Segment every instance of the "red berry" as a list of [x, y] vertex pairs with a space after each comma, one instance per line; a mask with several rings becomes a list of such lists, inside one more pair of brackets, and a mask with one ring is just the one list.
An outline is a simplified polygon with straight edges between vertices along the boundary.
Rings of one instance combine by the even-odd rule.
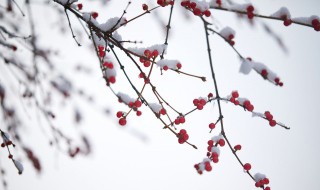
[[247, 15], [248, 19], [253, 19], [254, 15], [252, 12], [247, 12]]
[[263, 69], [261, 72], [261, 74], [263, 78], [267, 78], [268, 73], [266, 69]]
[[189, 8], [195, 9], [197, 5], [196, 4], [195, 2], [191, 2], [189, 6], [191, 7]]
[[3, 143], [2, 142], [1, 147], [5, 147], [5, 144]]
[[234, 105], [239, 105], [239, 101], [237, 100], [235, 100], [234, 103]]
[[247, 107], [252, 104], [251, 103], [249, 100], [245, 100], [243, 104], [244, 107]]
[[209, 93], [208, 96], [208, 98], [213, 98], [213, 94], [211, 93]]
[[199, 102], [199, 104], [204, 105], [206, 104], [206, 101], [204, 99], [200, 99]]
[[205, 12], [203, 13], [206, 17], [210, 17], [211, 15], [211, 14], [210, 10], [205, 10], [207, 11], [203, 11]]
[[149, 67], [151, 65], [150, 61], [146, 61], [146, 63], [145, 61], [143, 65], [146, 67]]
[[11, 159], [13, 158], [13, 155], [11, 154], [9, 154], [8, 158]]
[[235, 145], [234, 148], [236, 151], [241, 150], [242, 146], [241, 148], [241, 145], [237, 144], [239, 145]]
[[212, 161], [215, 163], [218, 163], [219, 162], [219, 158], [217, 156], [213, 156], [215, 157], [212, 157]]
[[273, 127], [276, 125], [276, 121], [275, 120], [271, 120], [270, 122], [269, 120], [269, 124], [272, 128]]
[[283, 24], [286, 26], [288, 26], [292, 24], [292, 20], [291, 19], [288, 19], [284, 20]]
[[193, 102], [193, 103], [196, 107], [199, 103], [199, 100], [198, 99], [194, 99]]
[[251, 112], [254, 110], [254, 106], [251, 104], [247, 106], [246, 109]]
[[116, 114], [117, 117], [120, 118], [123, 116], [123, 112], [122, 111], [118, 111]]
[[232, 40], [234, 37], [233, 33], [232, 35], [231, 33], [228, 37], [229, 40]]
[[279, 84], [280, 80], [279, 78], [275, 78], [274, 80], [276, 84]]
[[314, 30], [316, 31], [320, 31], [320, 24], [318, 24], [314, 26]]
[[320, 24], [320, 21], [317, 19], [313, 19], [311, 22], [312, 25], [315, 26]]
[[138, 110], [136, 113], [137, 116], [141, 116], [142, 112]]
[[273, 115], [268, 111], [267, 110], [264, 114], [267, 120], [271, 121], [273, 119]]
[[185, 123], [185, 118], [183, 117], [179, 117], [179, 122], [181, 123]]
[[94, 12], [91, 14], [94, 19], [96, 19], [98, 17], [98, 13], [96, 12]]
[[156, 50], [155, 49], [152, 53], [152, 54], [153, 57], [157, 57], [159, 54], [160, 53]]
[[148, 57], [151, 55], [151, 51], [147, 49], [144, 51], [144, 55]]
[[197, 109], [202, 110], [203, 109], [203, 105], [198, 104], [197, 107]]
[[144, 78], [145, 74], [144, 73], [140, 73], [139, 76], [139, 78]]
[[238, 98], [239, 96], [238, 91], [233, 91], [232, 94], [233, 99], [234, 98]]
[[109, 82], [113, 84], [116, 82], [115, 76], [112, 76], [108, 78]]
[[214, 129], [215, 128], [215, 124], [214, 123], [210, 123], [209, 126], [210, 129]]
[[244, 164], [243, 168], [244, 166], [244, 170], [249, 171], [251, 169], [251, 165], [249, 163], [245, 163], [247, 164]]
[[179, 134], [186, 134], [188, 132], [184, 129], [181, 129], [179, 132]]
[[212, 166], [209, 164], [211, 163], [205, 165], [205, 170], [209, 172], [210, 171], [212, 170]]
[[184, 139], [180, 138], [179, 137], [178, 141], [181, 145], [182, 144], [186, 141]]
[[194, 15], [199, 16], [201, 14], [201, 10], [197, 8], [196, 7], [193, 11]]
[[144, 4], [142, 6], [143, 10], [147, 11], [148, 9], [148, 5]]
[[267, 188], [266, 186], [264, 190], [270, 190], [270, 187], [268, 185]]
[[254, 11], [254, 7], [251, 5], [250, 4], [247, 8], [247, 12], [253, 12]]
[[207, 142], [209, 146], [211, 146], [210, 151], [211, 153], [211, 149], [212, 147], [214, 142], [212, 141], [214, 140], [210, 140]]
[[269, 179], [268, 178], [264, 178], [262, 181], [264, 185], [265, 183], [265, 185], [269, 184]]
[[181, 63], [177, 63], [176, 67], [179, 69], [181, 69], [182, 65]]
[[141, 107], [142, 103], [140, 102], [142, 101], [136, 100], [134, 104], [134, 106], [138, 108], [139, 107]]
[[224, 139], [220, 139], [218, 142], [218, 143], [222, 148], [225, 144], [225, 140]]
[[255, 183], [256, 188], [257, 187], [261, 187], [262, 186], [261, 181], [259, 181]]
[[180, 123], [179, 119], [177, 117], [174, 122], [175, 125], [179, 125]]
[[127, 122], [125, 118], [121, 118], [120, 120], [119, 118], [119, 124], [122, 126], [126, 125], [126, 121]]
[[160, 110], [160, 114], [165, 115], [166, 114], [166, 110], [163, 108]]
[[167, 71], [168, 70], [168, 66], [166, 64], [163, 68], [163, 70]]
[[78, 5], [77, 3], [77, 8], [80, 10], [82, 10], [83, 6], [80, 2]]

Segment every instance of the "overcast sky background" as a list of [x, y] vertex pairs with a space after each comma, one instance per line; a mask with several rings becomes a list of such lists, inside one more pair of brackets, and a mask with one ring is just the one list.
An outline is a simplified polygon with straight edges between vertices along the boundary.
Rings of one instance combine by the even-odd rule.
[[[198, 151], [185, 144], [179, 145], [175, 136], [167, 130], [163, 130], [160, 122], [150, 113], [149, 109], [144, 108], [142, 118], [130, 115], [127, 126], [120, 128], [114, 114], [119, 110], [125, 110], [124, 106], [116, 103], [116, 99], [105, 85], [100, 73], [96, 56], [87, 48], [88, 40], [84, 35], [80, 40], [84, 45], [80, 48], [75, 44], [69, 30], [60, 36], [59, 24], [66, 25], [66, 18], [60, 19], [54, 10], [38, 4], [33, 16], [38, 19], [37, 28], [41, 32], [40, 43], [60, 50], [60, 54], [55, 59], [63, 71], [72, 78], [77, 86], [85, 88], [94, 95], [96, 101], [93, 108], [79, 99], [74, 100], [71, 106], [63, 107], [61, 102], [57, 103], [56, 111], [71, 109], [75, 104], [84, 111], [86, 118], [80, 129], [90, 137], [94, 151], [90, 156], [72, 159], [48, 146], [48, 142], [37, 126], [24, 130], [28, 145], [32, 146], [41, 159], [43, 171], [39, 176], [28, 162], [24, 160], [25, 172], [19, 177], [10, 162], [0, 161], [6, 165], [7, 175], [10, 190], [27, 189], [39, 190], [64, 189], [79, 189], [156, 190], [171, 189], [198, 190], [211, 189], [256, 189], [252, 180], [243, 171], [240, 165], [227, 147], [221, 149], [220, 163], [213, 165], [213, 170], [200, 176], [192, 166], [196, 163], [201, 162], [206, 153], [207, 141], [214, 135], [219, 134], [219, 128], [209, 135], [208, 124], [218, 118], [217, 106], [207, 105], [204, 110], [196, 112], [187, 117], [183, 127], [188, 131], [192, 143], [198, 146]], [[252, 118], [251, 114], [230, 104], [223, 104], [224, 121], [226, 133], [232, 144], [241, 144], [243, 149], [238, 153], [242, 161], [251, 163], [253, 173], [259, 172], [268, 175], [271, 189], [283, 189], [298, 190], [302, 189], [315, 190], [319, 189], [318, 181], [320, 166], [319, 136], [320, 78], [319, 54], [320, 46], [320, 34], [311, 28], [294, 25], [286, 27], [279, 21], [256, 19], [266, 23], [281, 37], [288, 49], [288, 53], [283, 52], [272, 38], [265, 33], [260, 24], [251, 27], [245, 22], [238, 19], [234, 13], [211, 10], [214, 22], [219, 28], [230, 26], [236, 30], [235, 46], [245, 57], [250, 56], [255, 60], [263, 63], [279, 75], [284, 82], [284, 88], [276, 87], [253, 72], [248, 75], [239, 74], [239, 60], [231, 48], [218, 37], [211, 36], [213, 60], [221, 96], [229, 95], [232, 90], [238, 90], [240, 95], [250, 99], [256, 111], [263, 112], [269, 109], [276, 119], [291, 127], [291, 131], [278, 127], [271, 128], [266, 121], [258, 118]], [[153, 79], [160, 93], [175, 107], [185, 113], [193, 108], [192, 100], [200, 96], [205, 96], [210, 92], [214, 92], [210, 74], [202, 22], [190, 14], [190, 20], [185, 20], [182, 7], [178, 4], [174, 9], [167, 58], [180, 60], [183, 66], [183, 71], [207, 77], [208, 81], [204, 82], [171, 72], [165, 72], [161, 77], [157, 70]], [[144, 40], [142, 46], [164, 43], [163, 31], [152, 13], [119, 30], [123, 39]], [[320, 1], [277, 0], [265, 1], [258, 0], [251, 2], [261, 14], [269, 15], [278, 10], [281, 6], [285, 6], [290, 10], [292, 17], [320, 15]], [[85, 11], [99, 11], [98, 21], [102, 22], [111, 17], [120, 16], [128, 1], [114, 1], [104, 6], [98, 1], [83, 1]], [[71, 115], [65, 114], [59, 118], [58, 113], [56, 124], [74, 136], [73, 124], [70, 120]], [[134, 96], [134, 92], [124, 79], [119, 71], [115, 91], [122, 91]], [[127, 18], [131, 18], [141, 12], [141, 4], [146, 1], [134, 1], [128, 10]], [[81, 63], [92, 69], [92, 75], [77, 74], [73, 69], [75, 63]], [[137, 79], [138, 72], [130, 67], [131, 62], [121, 55], [129, 71], [133, 71], [131, 77]], [[156, 11], [167, 21], [169, 7]], [[106, 117], [100, 111], [105, 106], [110, 107], [111, 117]], [[83, 33], [75, 19], [72, 17], [73, 26]], [[1, 158], [7, 157], [1, 153]]]

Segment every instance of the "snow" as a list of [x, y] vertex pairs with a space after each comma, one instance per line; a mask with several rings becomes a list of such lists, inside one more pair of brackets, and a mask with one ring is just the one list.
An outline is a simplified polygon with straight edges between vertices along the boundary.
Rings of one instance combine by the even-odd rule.
[[126, 20], [123, 16], [121, 19], [118, 17], [114, 17], [109, 19], [104, 23], [99, 25], [99, 27], [102, 31], [106, 32], [112, 29], [116, 29], [120, 27], [121, 25], [126, 23]]
[[162, 59], [163, 60], [159, 60], [156, 64], [158, 64], [156, 65], [162, 68], [165, 66], [166, 66], [170, 69], [177, 69], [177, 64], [180, 63], [178, 60], [174, 60]]
[[150, 103], [149, 105], [153, 112], [158, 113], [159, 113], [162, 108], [162, 106], [160, 104], [156, 103]]
[[148, 47], [141, 48], [135, 47], [129, 47], [127, 48], [128, 50], [133, 52], [141, 56], [144, 56], [144, 51], [148, 49], [149, 50], [152, 52], [152, 51], [156, 50], [160, 53], [158, 54], [162, 54], [163, 50], [165, 55], [166, 53], [167, 46], [163, 44], [156, 44]]
[[293, 21], [305, 24], [311, 25], [313, 19], [317, 19], [320, 20], [319, 16], [313, 15], [309, 17], [300, 17], [292, 18], [292, 22]]
[[228, 9], [232, 10], [241, 11], [247, 12], [247, 7], [251, 6], [253, 5], [248, 3], [244, 4], [240, 4], [234, 3], [233, 4], [228, 6]]
[[281, 18], [282, 16], [286, 16], [288, 18], [286, 19], [291, 19], [291, 15], [288, 9], [288, 8], [285, 7], [281, 7], [280, 9], [271, 15], [271, 17], [274, 17]]
[[220, 155], [220, 151], [219, 147], [213, 146], [211, 149], [212, 154], [214, 152], [218, 154], [219, 157]]
[[243, 59], [241, 63], [241, 65], [239, 71], [241, 73], [246, 75], [250, 73], [252, 69], [253, 65], [253, 64], [250, 60], [244, 59]]
[[229, 39], [229, 35], [233, 34], [231, 35], [235, 36], [235, 32], [231, 27], [227, 26], [228, 27], [225, 27], [219, 32], [221, 36], [223, 36], [227, 41]]
[[124, 103], [129, 104], [130, 102], [134, 102], [135, 100], [135, 99], [130, 97], [130, 96], [124, 93], [120, 92], [118, 92], [117, 95]]
[[216, 143], [221, 139], [223, 139], [223, 135], [222, 134], [218, 134], [220, 135], [214, 136], [210, 139], [212, 140]]
[[14, 164], [15, 166], [18, 170], [19, 174], [23, 174], [22, 173], [24, 169], [23, 165], [18, 161], [13, 159]]
[[266, 175], [260, 173], [256, 173], [255, 175], [254, 173], [254, 180], [257, 182], [264, 179], [265, 177], [266, 179]]

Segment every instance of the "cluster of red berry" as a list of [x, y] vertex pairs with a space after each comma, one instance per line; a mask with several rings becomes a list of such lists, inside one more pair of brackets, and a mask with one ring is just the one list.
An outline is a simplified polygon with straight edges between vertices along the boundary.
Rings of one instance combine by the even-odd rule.
[[168, 5], [173, 5], [174, 3], [174, 1], [172, 0], [157, 0], [157, 4], [158, 4], [163, 7], [167, 6]]
[[211, 13], [209, 9], [204, 10], [202, 11], [200, 7], [199, 7], [195, 1], [189, 2], [191, 1], [187, 0], [181, 2], [181, 6], [182, 6], [192, 11], [195, 16], [201, 16], [205, 15], [207, 17], [211, 16]]
[[146, 67], [149, 67], [151, 64], [150, 60], [151, 58], [155, 59], [159, 54], [160, 53], [156, 50], [151, 51], [151, 50], [146, 49], [144, 52], [144, 56], [140, 57], [140, 59], [139, 59], [141, 63], [144, 63], [142, 64]]
[[205, 105], [206, 105], [207, 101], [203, 98], [197, 98], [199, 99], [194, 99], [193, 102], [194, 106], [196, 106], [198, 110], [202, 110]]
[[181, 144], [185, 143], [189, 138], [189, 135], [188, 135], [186, 130], [185, 129], [181, 129], [177, 135], [178, 137], [178, 142]]
[[253, 19], [254, 15], [253, 11], [254, 13], [254, 7], [252, 5], [248, 5], [250, 6], [247, 6], [246, 11], [247, 9], [247, 16], [249, 19]]

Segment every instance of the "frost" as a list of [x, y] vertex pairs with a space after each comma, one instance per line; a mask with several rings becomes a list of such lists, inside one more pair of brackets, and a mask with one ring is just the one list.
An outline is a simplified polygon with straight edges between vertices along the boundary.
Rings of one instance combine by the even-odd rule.
[[243, 60], [241, 63], [241, 65], [239, 71], [239, 72], [244, 74], [246, 75], [250, 73], [252, 69], [253, 65], [253, 63], [251, 61], [244, 59]]
[[23, 165], [18, 161], [13, 159], [14, 164], [15, 166], [18, 170], [19, 174], [23, 174], [22, 173], [24, 169]]
[[275, 17], [280, 18], [284, 16], [286, 16], [286, 19], [291, 19], [291, 15], [289, 11], [286, 7], [281, 7], [280, 9], [271, 15], [271, 17]]

